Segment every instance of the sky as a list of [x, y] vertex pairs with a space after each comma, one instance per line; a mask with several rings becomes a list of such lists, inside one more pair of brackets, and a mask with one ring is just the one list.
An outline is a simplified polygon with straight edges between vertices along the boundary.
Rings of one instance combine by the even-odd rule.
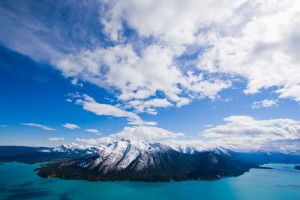
[[204, 148], [219, 146], [235, 148], [300, 151], [300, 30], [300, 3], [293, 0], [224, 0], [220, 1], [188, 0], [143, 1], [133, 0], [116, 1], [112, 0], [87, 0], [76, 2], [69, 0], [56, 1], [44, 0], [1, 0], [0, 8], [0, 145], [58, 146], [63, 143], [73, 143], [96, 145], [121, 139], [142, 140], [148, 142], [163, 142], [170, 145], [197, 145]]

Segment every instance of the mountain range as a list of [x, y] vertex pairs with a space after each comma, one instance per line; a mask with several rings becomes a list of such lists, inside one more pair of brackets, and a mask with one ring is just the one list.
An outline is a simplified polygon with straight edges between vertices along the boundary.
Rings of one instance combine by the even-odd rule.
[[73, 144], [65, 144], [55, 148], [51, 147], [40, 147], [18, 146], [0, 146], [0, 162], [9, 162], [14, 161], [26, 163], [30, 164], [34, 163], [54, 161], [73, 158], [79, 158], [79, 157], [91, 154], [98, 153], [105, 146], [97, 146], [97, 147], [85, 145], [80, 145], [72, 143]]
[[247, 152], [237, 152], [220, 147], [213, 149], [202, 151], [197, 151], [194, 147], [189, 147], [194, 151], [180, 151], [163, 144], [157, 143], [147, 143], [125, 140], [121, 140], [101, 147], [97, 153], [91, 154], [75, 159], [65, 160], [60, 162], [56, 162], [41, 166], [37, 171], [40, 176], [45, 177], [58, 177], [68, 179], [82, 179], [94, 181], [111, 181], [120, 180], [143, 181], [169, 181], [174, 180], [178, 181], [192, 179], [206, 179], [210, 180], [230, 176], [237, 176], [249, 171], [250, 168], [258, 168], [260, 164], [271, 162], [295, 162], [300, 161], [300, 156], [294, 155], [290, 155], [279, 153], [272, 153], [263, 151]]
[[81, 179], [93, 181], [113, 181], [117, 180], [144, 181], [169, 181], [174, 180], [179, 181], [191, 179], [197, 180], [202, 179], [210, 180], [219, 179], [223, 177], [240, 175], [248, 171], [252, 168], [258, 168], [262, 164], [271, 162], [292, 163], [300, 163], [300, 156], [295, 154], [288, 154], [279, 152], [253, 151], [240, 152], [220, 147], [200, 151], [196, 148], [192, 146], [188, 147], [181, 147], [173, 148], [167, 145], [159, 143], [148, 143], [125, 140], [124, 139], [106, 145], [96, 146], [86, 146], [74, 144], [64, 145], [55, 148], [39, 147], [28, 147], [6, 146], [0, 147], [0, 162], [14, 161], [30, 163], [43, 162], [49, 162], [40, 166], [37, 170], [38, 175], [42, 177], [58, 177], [68, 179]]

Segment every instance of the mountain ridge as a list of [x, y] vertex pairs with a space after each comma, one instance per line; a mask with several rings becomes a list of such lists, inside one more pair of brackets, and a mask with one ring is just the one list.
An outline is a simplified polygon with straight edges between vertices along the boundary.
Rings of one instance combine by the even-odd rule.
[[239, 160], [233, 158], [226, 152], [220, 152], [208, 151], [191, 154], [179, 152], [164, 144], [158, 143], [142, 143], [126, 140], [121, 140], [110, 144], [104, 149], [98, 153], [85, 156], [78, 159], [73, 159], [61, 162], [52, 163], [42, 166], [37, 170], [39, 175], [43, 177], [58, 177], [68, 179], [82, 179], [94, 181], [113, 181], [120, 180], [143, 181], [168, 181], [175, 180], [179, 181], [191, 179], [200, 179], [213, 180], [228, 176], [238, 176], [248, 171], [253, 167], [258, 167], [258, 164]]
[[230, 176], [239, 176], [253, 168], [259, 168], [260, 165], [272, 162], [287, 163], [300, 163], [300, 155], [290, 154], [286, 154], [278, 152], [270, 152], [262, 150], [258, 150], [242, 152], [219, 147], [201, 150], [185, 145], [185, 149], [181, 148], [176, 150], [172, 147], [163, 143], [149, 143], [138, 141], [132, 141], [123, 139], [106, 145], [92, 146], [88, 145], [66, 144], [54, 148], [42, 147], [28, 147], [6, 146], [0, 146], [0, 162], [8, 162], [15, 161], [29, 163], [48, 162], [37, 169], [37, 174], [43, 177], [57, 177], [67, 179], [80, 179], [94, 181], [149, 181], [153, 182], [158, 181], [169, 181], [173, 180], [180, 181], [193, 179], [194, 180], [202, 179], [209, 180], [214, 180]]

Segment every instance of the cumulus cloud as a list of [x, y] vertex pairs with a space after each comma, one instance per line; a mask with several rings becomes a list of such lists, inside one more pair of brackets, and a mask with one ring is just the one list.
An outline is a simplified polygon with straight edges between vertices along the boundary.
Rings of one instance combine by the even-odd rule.
[[[299, 2], [290, 0], [278, 1], [269, 0], [265, 1], [224, 1], [220, 2], [190, 1], [181, 2], [167, 1], [158, 3], [154, 1], [143, 3], [133, 0], [127, 1], [104, 1], [109, 10], [102, 15], [107, 35], [113, 40], [123, 40], [124, 24], [136, 30], [140, 37], [153, 37], [166, 47], [171, 46], [185, 47], [181, 53], [186, 53], [190, 45], [205, 49], [199, 53], [198, 68], [209, 73], [221, 73], [244, 77], [248, 83], [244, 91], [247, 94], [259, 93], [261, 89], [274, 87], [280, 98], [290, 98], [300, 102], [300, 84], [299, 79], [300, 75], [299, 49], [299, 30], [295, 27], [299, 27]], [[204, 89], [203, 95], [214, 98], [219, 91], [230, 86], [218, 89], [211, 94], [204, 92], [209, 88], [201, 81], [196, 87], [188, 87], [191, 91], [195, 91], [203, 85]], [[177, 58], [175, 53], [172, 58]]]
[[277, 105], [277, 101], [273, 100], [266, 99], [261, 101], [255, 102], [253, 102], [252, 105], [252, 109], [257, 109], [261, 108], [270, 107]]
[[231, 116], [223, 120], [228, 123], [227, 124], [214, 127], [215, 128], [208, 129], [201, 133], [202, 136], [207, 137], [213, 138], [222, 137], [234, 137], [239, 136], [250, 137], [254, 136], [258, 137], [262, 137], [262, 139], [276, 139], [274, 138], [281, 139], [295, 139], [299, 137], [300, 131], [300, 122], [295, 120], [287, 119], [282, 119], [260, 120], [256, 120], [249, 116]]
[[[32, 2], [21, 4], [10, 2], [0, 10], [2, 18], [0, 24], [4, 31], [0, 33], [1, 42], [10, 48], [27, 55], [38, 61], [47, 61], [62, 72], [65, 77], [72, 79], [72, 83], [78, 85], [79, 80], [89, 82], [114, 92], [118, 100], [128, 108], [131, 104], [127, 101], [138, 100], [147, 101], [156, 99], [159, 92], [170, 104], [179, 107], [189, 104], [193, 99], [204, 98], [215, 98], [218, 92], [229, 87], [228, 80], [221, 84], [222, 80], [202, 79], [189, 84], [186, 71], [177, 60], [185, 52], [189, 52], [185, 44], [194, 45], [199, 28], [216, 22], [232, 15], [231, 9], [237, 7], [240, 3], [231, 1], [219, 3], [215, 6], [213, 2], [197, 1], [189, 1], [183, 4], [179, 1], [173, 2], [169, 1], [163, 2], [154, 1], [150, 4], [131, 0], [122, 2], [101, 0], [102, 1], [70, 5], [69, 1], [56, 4], [50, 3], [43, 6], [34, 6]], [[153, 114], [157, 113], [157, 108], [165, 108], [156, 104], [144, 104], [132, 108], [138, 111]], [[122, 34], [127, 31], [125, 26], [130, 27], [136, 34], [133, 40], [128, 36]], [[103, 45], [104, 41], [100, 40], [98, 36], [102, 26], [104, 26], [105, 41], [111, 45]], [[68, 8], [69, 13], [68, 20], [62, 20], [63, 14], [58, 12], [64, 8]], [[17, 32], [21, 34], [12, 36], [11, 32]], [[62, 8], [51, 10], [52, 6]], [[21, 18], [23, 26], [18, 26]], [[47, 15], [47, 20], [43, 18], [43, 14]], [[144, 23], [140, 23], [140, 19], [145, 19]], [[19, 35], [26, 37], [25, 41]], [[18, 20], [13, 16], [19, 16]], [[52, 28], [48, 29], [50, 23]]]
[[87, 139], [77, 138], [76, 141], [82, 142], [93, 145], [98, 144], [105, 144], [119, 140], [124, 139], [132, 140], [137, 141], [153, 142], [157, 142], [168, 139], [172, 139], [179, 138], [185, 136], [185, 134], [181, 133], [175, 133], [162, 128], [145, 126], [138, 126], [134, 127], [126, 127], [118, 133], [112, 134], [108, 136], [96, 139]]
[[57, 130], [44, 125], [33, 123], [21, 123], [22, 125], [27, 126], [37, 127], [48, 131], [54, 131]]
[[[80, 85], [80, 81], [88, 82], [104, 88], [111, 92], [124, 108], [132, 109], [136, 112], [144, 112], [156, 115], [158, 109], [174, 106], [180, 107], [189, 104], [194, 100], [203, 98], [218, 99], [221, 91], [232, 87], [235, 83], [236, 77], [246, 82], [245, 94], [254, 94], [268, 88], [277, 93], [279, 98], [289, 98], [300, 102], [300, 90], [299, 21], [300, 3], [292, 0], [230, 0], [218, 1], [170, 0], [160, 1], [156, 0], [143, 2], [137, 0], [115, 1], [102, 0], [95, 2], [71, 5], [67, 1], [55, 5], [64, 8], [70, 8], [69, 20], [62, 20], [64, 16], [59, 12], [64, 9], [49, 10], [54, 5], [44, 7], [32, 6], [31, 2], [12, 6], [5, 6], [0, 9], [1, 15], [0, 24], [3, 29], [0, 34], [0, 39], [3, 44], [38, 61], [45, 60], [63, 73], [64, 77], [72, 79], [73, 84]], [[43, 20], [46, 13], [49, 21]], [[23, 26], [18, 26], [21, 18]], [[17, 32], [21, 34], [15, 35], [10, 32]]]
[[[65, 77], [78, 78], [93, 83], [101, 87], [110, 87], [116, 90], [120, 93], [117, 97], [126, 107], [130, 107], [135, 109], [139, 112], [147, 112], [151, 114], [156, 114], [156, 108], [173, 106], [175, 104], [179, 107], [190, 103], [192, 98], [207, 98], [215, 99], [220, 91], [231, 86], [231, 82], [227, 80], [226, 81], [216, 78], [205, 79], [201, 74], [196, 75], [191, 70], [186, 74], [174, 63], [174, 59], [184, 51], [184, 47], [178, 47], [159, 45], [150, 45], [143, 48], [139, 53], [135, 51], [133, 45], [115, 45], [117, 46], [106, 48], [98, 48], [92, 51], [86, 50], [75, 55], [64, 56], [61, 60], [56, 61], [55, 65], [62, 71]], [[164, 94], [165, 98], [161, 99], [156, 98], [158, 91]]]
[[62, 125], [64, 127], [72, 130], [81, 128], [77, 125], [69, 123], [66, 123]]
[[208, 71], [241, 76], [245, 78], [247, 82], [247, 86], [244, 91], [247, 94], [254, 94], [260, 92], [262, 89], [274, 87], [280, 98], [290, 98], [300, 102], [300, 83], [299, 79], [300, 75], [299, 44], [300, 33], [298, 28], [300, 21], [299, 13], [300, 11], [300, 2], [288, 0], [278, 1], [269, 0], [263, 1], [248, 1], [243, 7], [236, 11], [236, 15], [223, 24], [219, 24], [217, 28], [206, 33], [201, 33], [199, 36], [206, 45], [210, 46], [199, 58], [199, 68]]
[[201, 1], [187, 0], [183, 2], [179, 0], [167, 0], [163, 1], [156, 0], [143, 2], [136, 0], [119, 1], [115, 0], [111, 1], [104, 0], [101, 2], [105, 3], [108, 8], [102, 15], [101, 19], [104, 25], [106, 34], [113, 40], [119, 40], [124, 38], [123, 32], [124, 28], [123, 26], [125, 21], [126, 25], [136, 30], [141, 37], [153, 37], [157, 38], [162, 42], [176, 44], [191, 44], [195, 42], [199, 29], [207, 27], [217, 23], [221, 24], [234, 14], [233, 10], [243, 4], [244, 0], [231, 0], [219, 1], [215, 0], [209, 1]]
[[199, 134], [199, 138], [195, 137], [191, 138], [184, 137], [179, 139], [169, 139], [162, 142], [169, 145], [175, 149], [179, 149], [184, 151], [191, 150], [201, 150], [212, 149], [218, 147], [224, 147], [232, 150], [241, 151], [263, 150], [268, 151], [296, 153], [300, 152], [299, 148], [300, 142], [300, 121], [289, 119], [279, 119], [257, 120], [249, 116], [231, 116], [224, 119], [225, 124], [212, 127], [210, 127]]
[[230, 149], [239, 151], [242, 150], [262, 150], [288, 152], [299, 152], [300, 138], [300, 121], [289, 119], [279, 119], [257, 120], [249, 116], [231, 116], [224, 119], [225, 124], [216, 126], [211, 125], [205, 126], [210, 128], [208, 128], [199, 134], [199, 137], [192, 137], [188, 136], [183, 133], [175, 133], [168, 130], [156, 127], [141, 126], [133, 127], [126, 127], [122, 130], [120, 132], [96, 139], [92, 138], [88, 139], [82, 138], [76, 138], [77, 141], [92, 145], [107, 144], [122, 139], [127, 139], [137, 141], [152, 142], [160, 142], [169, 145], [175, 149], [180, 149], [184, 151], [191, 150], [203, 150], [212, 149], [218, 147], [224, 147]]
[[136, 112], [146, 112], [149, 114], [157, 115], [157, 111], [154, 109], [152, 108], [164, 108], [172, 106], [172, 105], [166, 98], [162, 99], [154, 98], [156, 99], [147, 100], [149, 101], [135, 100], [129, 101], [126, 105], [126, 107], [130, 108], [134, 108]]
[[[227, 123], [226, 124], [213, 127], [206, 130], [198, 134], [203, 138], [214, 143], [215, 144], [219, 144], [223, 146], [234, 145], [241, 148], [250, 149], [256, 148], [265, 149], [269, 149], [276, 150], [276, 148], [280, 148], [285, 145], [286, 146], [290, 145], [288, 141], [298, 141], [300, 138], [300, 121], [289, 119], [279, 119], [261, 120], [257, 120], [249, 116], [231, 116], [223, 120]], [[298, 150], [291, 147], [291, 151], [293, 149]]]
[[50, 141], [53, 142], [57, 142], [65, 140], [64, 138], [54, 137], [56, 138], [46, 138]]
[[85, 111], [86, 110], [92, 112], [97, 115], [104, 116], [123, 117], [127, 118], [128, 122], [128, 124], [135, 125], [156, 125], [156, 122], [148, 122], [144, 121], [136, 114], [132, 112], [130, 112], [109, 104], [102, 104], [97, 102], [91, 97], [85, 94], [83, 95], [76, 94], [78, 95], [73, 96], [78, 99], [76, 99], [76, 104], [81, 105]]

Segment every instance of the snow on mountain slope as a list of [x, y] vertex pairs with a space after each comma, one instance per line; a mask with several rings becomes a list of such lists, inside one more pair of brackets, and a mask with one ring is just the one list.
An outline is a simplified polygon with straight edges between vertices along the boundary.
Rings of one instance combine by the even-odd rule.
[[[261, 151], [253, 153], [243, 153], [220, 147], [201, 150], [197, 149], [193, 146], [187, 146], [181, 147], [176, 150], [166, 145], [158, 143], [150, 144], [142, 142], [123, 140], [111, 143], [104, 147], [99, 151], [78, 157], [74, 159], [69, 159], [56, 162], [45, 165], [38, 169], [38, 174], [43, 177], [59, 177], [67, 179], [81, 179], [97, 181], [127, 180], [154, 181], [186, 180], [191, 179], [217, 179], [227, 176], [235, 176], [243, 174], [251, 168], [256, 167], [262, 164], [270, 162], [300, 162], [300, 156], [292, 155], [287, 155], [280, 153], [271, 154]], [[69, 149], [78, 149], [76, 146]], [[82, 147], [84, 150], [91, 147]]]
[[[284, 153], [278, 152], [270, 152], [258, 149], [250, 150], [243, 150], [234, 146], [230, 149], [222, 147], [204, 148], [203, 145], [193, 144], [190, 145], [186, 144], [178, 144], [170, 146], [166, 144], [157, 143], [151, 144], [139, 141], [131, 141], [122, 139], [122, 140], [111, 143], [105, 146], [104, 145], [96, 146], [89, 146], [74, 144], [62, 145], [59, 147], [52, 149], [52, 152], [61, 152], [66, 153], [69, 155], [76, 155], [82, 158], [76, 161], [76, 166], [82, 168], [95, 170], [104, 174], [106, 174], [110, 172], [126, 170], [137, 171], [144, 171], [163, 168], [173, 159], [173, 161], [179, 159], [175, 152], [191, 155], [199, 154], [207, 152], [210, 152], [220, 156], [230, 158], [228, 157], [246, 160], [256, 160], [263, 163], [264, 160], [273, 161], [280, 161], [284, 159]], [[174, 154], [171, 157], [167, 154]]]
[[95, 147], [97, 146], [80, 145], [73, 143], [70, 144], [64, 144], [58, 147], [52, 149], [53, 152], [62, 152], [66, 153], [85, 154], [89, 154], [98, 153], [102, 151], [107, 147], [103, 145], [99, 146]]
[[193, 154], [197, 151], [199, 151], [197, 147], [185, 145], [175, 145], [177, 146], [173, 146], [172, 148], [177, 151], [182, 153]]
[[142, 142], [138, 142], [126, 140], [122, 140], [110, 144], [99, 154], [95, 156], [95, 155], [90, 156], [83, 159], [76, 165], [80, 167], [93, 169], [96, 168], [104, 174], [113, 171], [119, 171], [128, 168], [129, 166], [136, 171], [142, 170], [146, 167], [156, 167], [156, 164], [160, 162], [156, 154], [161, 153], [165, 153], [170, 150], [174, 150], [172, 148], [162, 144], [157, 143], [151, 144], [147, 144]]
[[211, 151], [217, 154], [222, 155], [229, 155], [229, 150], [223, 147], [205, 148], [203, 146], [199, 145], [180, 145], [176, 144], [178, 145], [171, 145], [172, 148], [177, 151], [183, 153], [189, 154], [193, 154], [201, 152]]

